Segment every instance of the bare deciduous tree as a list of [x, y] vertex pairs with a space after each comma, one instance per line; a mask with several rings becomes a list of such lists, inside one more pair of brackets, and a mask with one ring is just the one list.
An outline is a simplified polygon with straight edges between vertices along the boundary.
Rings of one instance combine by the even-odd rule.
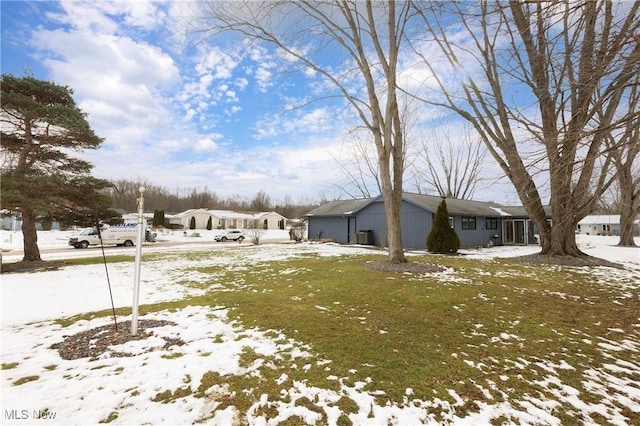
[[249, 205], [249, 210], [259, 212], [264, 212], [272, 210], [272, 206], [270, 198], [264, 190], [260, 190], [255, 196], [252, 200]]
[[[423, 57], [434, 78], [437, 92], [423, 97], [426, 102], [446, 108], [471, 123], [481, 136], [490, 152], [514, 185], [523, 205], [538, 228], [543, 254], [582, 256], [575, 239], [575, 226], [592, 208], [598, 197], [610, 184], [608, 162], [599, 168], [598, 163], [606, 137], [628, 117], [621, 101], [633, 76], [640, 72], [639, 2], [613, 2], [583, 0], [576, 2], [490, 2], [470, 3], [448, 2], [416, 2], [416, 10], [432, 38], [427, 42], [413, 39], [415, 53]], [[546, 171], [553, 222], [547, 223], [539, 188], [532, 171], [540, 168]], [[442, 61], [426, 50], [435, 44]]]
[[[634, 223], [640, 212], [640, 111], [638, 107], [640, 103], [640, 89], [637, 83], [629, 88], [628, 102], [630, 118], [619, 132], [613, 132], [607, 142], [613, 160], [619, 194], [620, 230], [620, 239], [618, 245], [623, 246], [635, 246], [634, 235]], [[640, 79], [636, 75], [636, 80]]]
[[449, 198], [464, 199], [472, 199], [478, 186], [489, 179], [482, 174], [483, 168], [486, 164], [487, 150], [481, 139], [475, 135], [474, 129], [466, 128], [457, 140], [447, 129], [443, 129], [422, 140], [420, 149], [417, 155], [422, 161], [414, 166], [416, 183], [420, 193], [424, 187], [435, 189], [440, 196]]
[[352, 198], [370, 198], [379, 194], [382, 192], [380, 182], [377, 154], [373, 145], [361, 132], [354, 131], [352, 133], [352, 140], [345, 145], [345, 149], [338, 156], [331, 154], [347, 183], [336, 185], [340, 191]]
[[[400, 263], [406, 261], [401, 241], [400, 212], [404, 166], [404, 136], [399, 112], [397, 70], [401, 45], [406, 39], [404, 34], [410, 11], [410, 2], [397, 2], [389, 0], [385, 2], [301, 1], [267, 1], [207, 2], [205, 15], [202, 21], [194, 20], [194, 24], [203, 23], [198, 29], [208, 38], [227, 32], [232, 32], [254, 42], [270, 44], [324, 78], [350, 106], [370, 135], [376, 148], [381, 188], [383, 194], [389, 240], [389, 262]], [[338, 66], [319, 59], [322, 55], [343, 59]]]

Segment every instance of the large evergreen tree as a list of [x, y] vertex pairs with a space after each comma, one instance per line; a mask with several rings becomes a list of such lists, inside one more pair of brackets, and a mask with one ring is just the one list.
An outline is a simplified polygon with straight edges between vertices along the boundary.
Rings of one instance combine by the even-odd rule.
[[427, 247], [428, 251], [436, 253], [456, 253], [460, 246], [459, 237], [453, 228], [449, 225], [449, 215], [444, 197], [438, 208], [434, 219], [434, 223], [431, 231], [427, 239]]
[[102, 141], [91, 128], [84, 113], [76, 106], [71, 88], [35, 78], [31, 76], [17, 77], [4, 73], [1, 78], [1, 105], [0, 112], [2, 145], [1, 150], [2, 162], [1, 173], [2, 183], [0, 204], [2, 209], [19, 212], [22, 217], [22, 227], [24, 243], [24, 261], [41, 261], [37, 240], [36, 225], [38, 219], [45, 217], [49, 220], [58, 220], [64, 223], [93, 224], [97, 221], [115, 219], [116, 213], [109, 209], [110, 199], [100, 192], [111, 184], [107, 181], [91, 177], [92, 164], [71, 156], [70, 152], [98, 148]]

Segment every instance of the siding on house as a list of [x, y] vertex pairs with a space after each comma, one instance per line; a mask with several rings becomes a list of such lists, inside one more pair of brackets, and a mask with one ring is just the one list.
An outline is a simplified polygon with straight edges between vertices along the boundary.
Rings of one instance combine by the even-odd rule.
[[[494, 216], [481, 216], [465, 215], [463, 216], [454, 216], [454, 228], [458, 235], [461, 242], [461, 246], [466, 247], [470, 247], [487, 246], [491, 240], [491, 244], [502, 244], [502, 219]], [[497, 229], [490, 230], [486, 228], [486, 222], [487, 218], [497, 218]], [[470, 222], [469, 218], [475, 219], [475, 228], [468, 228]], [[463, 225], [463, 220], [467, 219], [467, 228], [465, 229]], [[498, 238], [491, 238], [497, 234]]]
[[348, 222], [349, 218], [345, 216], [341, 217], [337, 216], [335, 217], [314, 217], [313, 221], [309, 221], [308, 230], [308, 238], [313, 240], [315, 239], [320, 240], [325, 238], [329, 238], [335, 242], [342, 244], [351, 243], [348, 239], [349, 232], [348, 231]]
[[344, 244], [356, 242], [356, 233], [357, 229], [363, 229], [357, 227], [356, 218], [356, 212], [360, 210], [372, 201], [371, 199], [356, 199], [354, 200], [340, 200], [331, 202], [320, 206], [307, 214], [307, 235], [309, 239], [318, 239], [328, 238], [338, 243]]
[[[402, 238], [404, 246], [408, 248], [417, 248], [426, 247], [426, 239], [433, 223], [433, 218], [431, 214], [426, 214], [425, 210], [403, 200], [401, 210]], [[379, 246], [387, 245], [386, 224], [386, 215], [383, 200], [378, 198], [360, 210], [355, 219], [355, 232], [373, 230], [373, 244]]]
[[270, 212], [266, 213], [260, 213], [256, 215], [258, 220], [260, 221], [261, 225], [266, 225], [266, 229], [284, 229], [286, 225], [287, 220], [288, 219], [278, 213], [274, 212]]
[[195, 229], [206, 229], [206, 225], [209, 219], [210, 215], [205, 209], [191, 209], [173, 216], [169, 223], [174, 223], [182, 225], [183, 229], [190, 229], [191, 217], [195, 218]]

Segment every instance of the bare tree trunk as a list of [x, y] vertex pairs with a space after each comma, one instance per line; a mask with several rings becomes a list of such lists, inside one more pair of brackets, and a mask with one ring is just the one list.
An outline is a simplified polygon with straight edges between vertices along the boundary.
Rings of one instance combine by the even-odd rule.
[[632, 214], [626, 209], [622, 211], [620, 222], [620, 239], [617, 246], [635, 247], [636, 246], [634, 238], [635, 224], [634, 224], [637, 214]]
[[553, 225], [553, 231], [550, 235], [550, 243], [549, 248], [543, 246], [542, 253], [550, 256], [559, 255], [565, 255], [578, 257], [586, 255], [577, 246], [575, 235], [575, 225], [572, 227], [568, 221], [561, 222], [563, 223]]
[[385, 199], [390, 196], [394, 201], [384, 203], [387, 222], [387, 234], [389, 242], [389, 262], [394, 263], [402, 263], [406, 262], [401, 240], [401, 228], [400, 213], [401, 199], [399, 202], [395, 200], [396, 197], [401, 196], [392, 192], [391, 194], [384, 194]]
[[36, 218], [32, 211], [22, 211], [22, 228], [24, 248], [24, 254], [23, 261], [40, 261], [41, 259], [40, 253], [37, 242]]
[[[633, 118], [628, 122], [621, 135], [609, 138], [611, 153], [616, 169], [620, 201], [620, 235], [619, 246], [636, 246], [634, 239], [634, 221], [640, 213], [640, 168], [637, 164], [640, 160], [640, 112], [637, 108], [640, 104], [640, 77], [636, 76], [636, 83], [630, 87], [629, 100], [629, 113]], [[640, 45], [640, 37], [638, 39]]]
[[620, 233], [619, 246], [624, 246], [635, 247], [634, 234], [634, 223], [636, 218], [640, 213], [640, 189], [633, 187], [634, 183], [631, 175], [623, 172], [625, 170], [618, 170], [618, 179], [621, 190]]
[[550, 159], [550, 182], [551, 192], [550, 203], [552, 214], [552, 224], [551, 231], [549, 235], [549, 243], [548, 247], [543, 244], [542, 253], [550, 256], [557, 255], [582, 256], [586, 255], [578, 249], [575, 237], [575, 228], [580, 218], [576, 219], [575, 212], [575, 205], [572, 196], [571, 180], [572, 174], [572, 164], [568, 164], [569, 162], [568, 158], [559, 153], [553, 147], [547, 150], [557, 158]]

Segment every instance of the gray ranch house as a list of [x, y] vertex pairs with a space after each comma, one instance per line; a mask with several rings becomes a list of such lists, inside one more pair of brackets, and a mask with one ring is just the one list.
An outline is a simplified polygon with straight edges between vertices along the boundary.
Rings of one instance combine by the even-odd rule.
[[[473, 247], [493, 245], [515, 245], [538, 244], [537, 229], [522, 206], [505, 206], [497, 203], [446, 198], [450, 225], [457, 231], [462, 247]], [[329, 239], [335, 242], [346, 244], [359, 244], [386, 245], [386, 219], [382, 195], [374, 198], [332, 201], [306, 213], [309, 239]], [[426, 249], [426, 242], [433, 225], [435, 214], [442, 198], [438, 196], [408, 193], [403, 193], [401, 211], [402, 241], [405, 249]], [[551, 210], [545, 207], [549, 221]]]

